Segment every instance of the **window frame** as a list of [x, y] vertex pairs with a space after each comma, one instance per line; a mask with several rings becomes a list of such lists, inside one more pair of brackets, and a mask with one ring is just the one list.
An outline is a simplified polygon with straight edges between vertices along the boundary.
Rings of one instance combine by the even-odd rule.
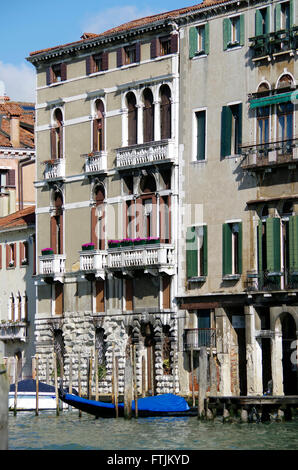
[[[205, 108], [199, 108], [193, 109], [193, 163], [198, 163], [205, 162], [207, 161], [208, 149], [208, 112], [207, 107], [203, 107]], [[202, 159], [198, 159], [198, 126], [197, 115], [200, 113], [205, 113], [205, 124], [204, 145], [204, 158]]]

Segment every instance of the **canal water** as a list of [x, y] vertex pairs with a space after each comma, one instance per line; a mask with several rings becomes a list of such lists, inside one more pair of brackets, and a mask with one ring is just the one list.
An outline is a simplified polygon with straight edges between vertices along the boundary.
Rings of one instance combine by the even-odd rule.
[[145, 450], [268, 450], [298, 450], [298, 415], [288, 422], [252, 423], [222, 423], [220, 417], [211, 422], [199, 421], [196, 417], [178, 418], [143, 418], [127, 420], [121, 419], [97, 419], [84, 413], [80, 418], [77, 410], [61, 412], [57, 417], [55, 412], [42, 411], [37, 417], [34, 412], [19, 412], [15, 417], [11, 411], [9, 417], [9, 450]]

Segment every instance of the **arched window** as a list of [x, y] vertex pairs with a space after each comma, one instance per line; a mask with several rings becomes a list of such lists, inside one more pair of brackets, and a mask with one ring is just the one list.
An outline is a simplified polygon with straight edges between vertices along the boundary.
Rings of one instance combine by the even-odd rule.
[[91, 211], [91, 241], [94, 245], [95, 249], [104, 250], [105, 248], [105, 228], [104, 224], [105, 218], [104, 208], [105, 192], [103, 186], [96, 186], [94, 193], [95, 205]]
[[162, 85], [160, 89], [160, 115], [161, 135], [161, 139], [170, 139], [172, 131], [171, 128], [171, 91], [168, 85]]
[[155, 178], [151, 175], [147, 175], [142, 177], [140, 184], [142, 209], [143, 218], [141, 219], [142, 228], [141, 232], [142, 236], [147, 238], [156, 236], [157, 226], [157, 210], [156, 203], [157, 205], [156, 194], [156, 183]]
[[63, 254], [63, 201], [63, 197], [60, 191], [56, 191], [54, 194], [54, 212], [51, 218], [51, 248], [54, 250], [54, 254]]
[[54, 126], [51, 130], [51, 157], [53, 160], [63, 158], [63, 116], [62, 112], [59, 108], [55, 110], [54, 115], [54, 122], [55, 120]]
[[[270, 106], [265, 106], [257, 108], [257, 143], [260, 144], [268, 143], [269, 141], [269, 124]], [[269, 86], [266, 82], [262, 82], [264, 83], [261, 83], [258, 89], [258, 93], [266, 94], [269, 90]]]
[[150, 89], [148, 88], [144, 90], [143, 97], [144, 104], [143, 113], [143, 130], [144, 142], [150, 142], [154, 140], [154, 112], [153, 95]]
[[102, 101], [103, 100], [97, 100], [95, 103], [96, 112], [96, 116], [93, 122], [93, 151], [103, 151], [104, 149], [104, 105]]
[[[277, 104], [277, 141], [288, 141], [293, 139], [293, 121], [294, 105], [290, 100], [289, 102]], [[285, 89], [290, 89], [293, 85], [293, 80], [291, 76], [285, 73], [278, 81], [277, 88], [282, 90]], [[287, 149], [290, 150], [291, 146]]]
[[134, 94], [135, 93], [129, 92], [126, 97], [128, 112], [128, 146], [137, 144], [137, 113], [136, 98]]

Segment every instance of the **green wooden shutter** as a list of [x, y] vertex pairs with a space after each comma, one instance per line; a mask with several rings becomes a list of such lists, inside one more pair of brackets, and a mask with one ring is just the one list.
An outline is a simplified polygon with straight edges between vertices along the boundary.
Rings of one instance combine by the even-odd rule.
[[275, 31], [279, 31], [281, 28], [281, 3], [278, 3], [275, 8]]
[[298, 272], [298, 216], [291, 216], [289, 219], [289, 256], [290, 271], [293, 272]]
[[191, 27], [189, 30], [189, 57], [192, 58], [196, 55], [197, 50], [198, 46], [198, 32], [196, 27]]
[[290, 27], [293, 27], [295, 24], [294, 7], [294, 0], [290, 0]]
[[206, 23], [205, 26], [205, 53], [208, 54], [209, 54], [210, 46], [209, 34], [210, 26], [209, 28], [209, 23]]
[[238, 273], [236, 274], [242, 274], [242, 257], [243, 243], [242, 241], [243, 237], [242, 222], [239, 222], [238, 224], [239, 228], [238, 237], [238, 254], [237, 252], [238, 258]]
[[200, 111], [196, 113], [197, 127], [197, 160], [204, 160], [205, 158], [205, 149], [206, 137], [205, 133], [206, 129], [206, 115], [205, 111]]
[[229, 18], [224, 18], [223, 21], [223, 49], [226, 50], [227, 50], [228, 46], [229, 41], [230, 43], [231, 37], [231, 23]]
[[263, 34], [262, 21], [262, 15], [260, 10], [256, 10], [255, 17], [255, 35], [258, 36]]
[[280, 272], [281, 265], [280, 250], [280, 219], [278, 218], [269, 217], [266, 221], [266, 237], [267, 259], [267, 268], [269, 272]]
[[238, 106], [238, 119], [237, 123], [238, 127], [237, 131], [238, 131], [238, 149], [236, 149], [236, 151], [239, 155], [240, 151], [239, 145], [240, 147], [242, 144], [242, 119], [243, 107], [242, 103], [239, 103]]
[[197, 277], [198, 273], [198, 242], [195, 227], [191, 227], [187, 229], [186, 242], [186, 264], [187, 278]]
[[240, 44], [242, 47], [245, 43], [245, 15], [243, 14], [241, 15], [240, 16]]
[[263, 228], [263, 222], [260, 220], [259, 220], [257, 232], [258, 234], [258, 270], [259, 274], [262, 274], [264, 268], [267, 268], [263, 266], [262, 246]]
[[228, 224], [223, 224], [222, 229], [222, 250], [223, 272], [223, 276], [227, 275], [232, 273], [232, 235], [231, 226]]
[[202, 275], [205, 276], [209, 275], [208, 274], [208, 240], [207, 236], [208, 232], [206, 224], [204, 227], [203, 225], [203, 271]]
[[221, 119], [221, 156], [224, 157], [230, 155], [231, 155], [231, 146], [232, 124], [232, 112], [230, 108], [231, 107], [225, 106], [222, 108]]

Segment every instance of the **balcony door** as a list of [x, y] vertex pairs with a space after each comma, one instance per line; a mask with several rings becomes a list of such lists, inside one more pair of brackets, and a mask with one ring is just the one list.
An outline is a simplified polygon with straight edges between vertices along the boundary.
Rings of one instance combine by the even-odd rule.
[[54, 196], [54, 213], [51, 218], [51, 247], [55, 254], [63, 254], [63, 208], [62, 210], [63, 204], [63, 197], [60, 192], [56, 192]]
[[104, 204], [105, 196], [104, 187], [99, 187], [95, 189], [94, 198], [95, 204], [91, 211], [91, 240], [94, 245], [95, 249], [104, 250], [105, 248], [105, 229], [104, 225], [105, 217]]

